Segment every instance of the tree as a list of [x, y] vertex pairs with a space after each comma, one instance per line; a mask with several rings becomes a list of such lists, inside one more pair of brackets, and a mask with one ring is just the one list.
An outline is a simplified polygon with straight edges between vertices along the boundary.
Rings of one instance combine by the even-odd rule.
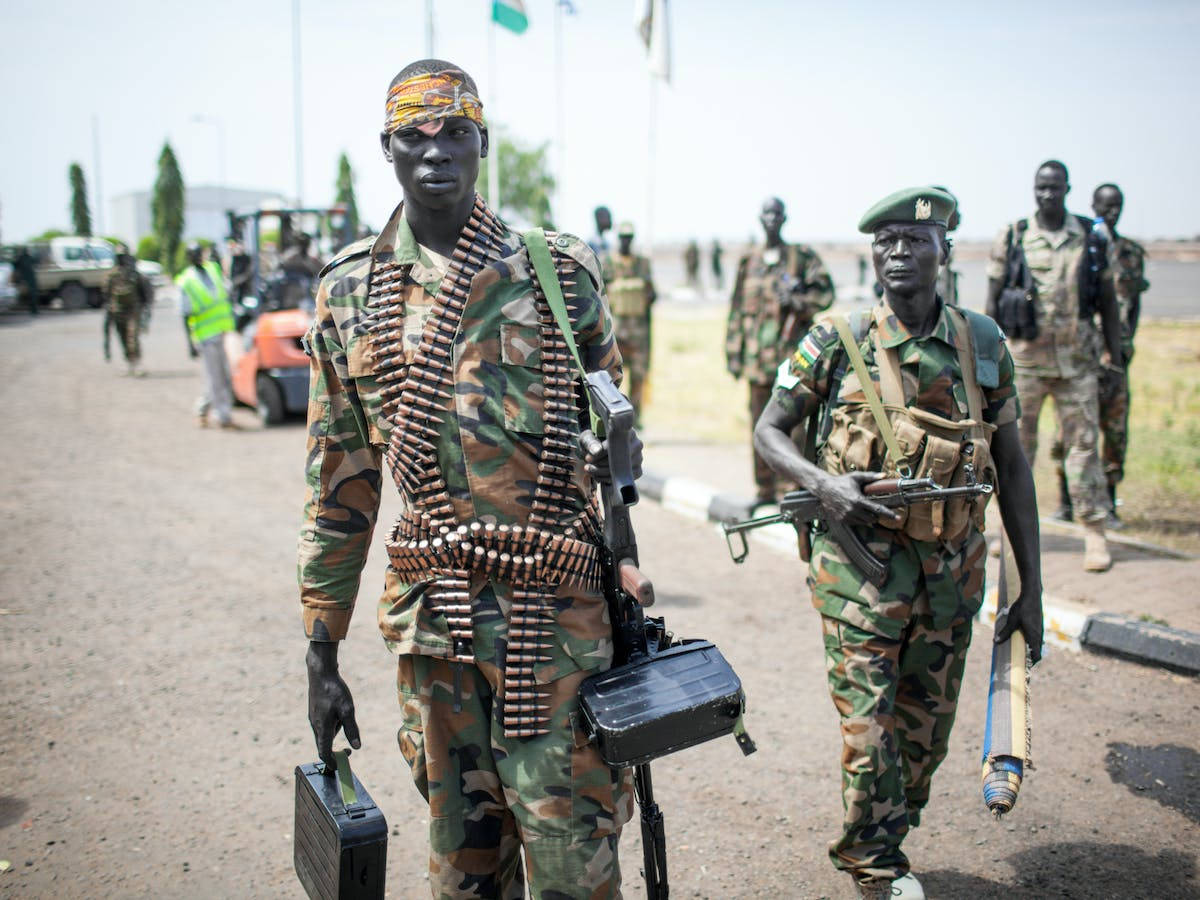
[[339, 156], [335, 203], [344, 207], [346, 216], [346, 232], [349, 240], [353, 241], [358, 237], [359, 219], [353, 184], [354, 176], [347, 156], [344, 152]]
[[72, 163], [69, 168], [69, 180], [71, 191], [70, 211], [76, 235], [87, 237], [91, 235], [91, 220], [87, 197], [86, 185], [83, 171], [79, 163]]
[[[547, 143], [530, 150], [511, 140], [497, 130], [492, 130], [490, 153], [499, 153], [498, 168], [501, 191], [501, 210], [515, 217], [547, 228], [552, 227], [550, 199], [556, 184], [554, 176], [550, 173], [547, 161]], [[481, 176], [478, 189], [485, 198], [489, 196], [488, 181], [488, 159], [481, 162]]]
[[158, 239], [154, 234], [143, 236], [138, 242], [136, 250], [136, 258], [142, 260], [155, 261], [159, 261], [161, 257], [160, 247]]
[[169, 144], [165, 141], [158, 162], [158, 174], [153, 188], [152, 209], [152, 230], [159, 243], [160, 254], [159, 260], [172, 276], [178, 271], [177, 262], [184, 222], [184, 184], [175, 156]]

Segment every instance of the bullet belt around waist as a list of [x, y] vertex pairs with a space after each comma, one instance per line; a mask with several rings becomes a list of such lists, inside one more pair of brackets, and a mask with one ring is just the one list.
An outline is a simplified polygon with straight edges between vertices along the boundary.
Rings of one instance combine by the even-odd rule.
[[591, 542], [574, 537], [570, 528], [560, 533], [533, 527], [498, 525], [476, 521], [450, 529], [443, 529], [435, 536], [424, 534], [409, 520], [401, 518], [387, 542], [387, 551], [391, 565], [410, 583], [433, 580], [446, 570], [462, 570], [472, 573], [481, 572], [490, 578], [520, 586], [567, 584], [591, 591], [601, 590], [600, 556], [598, 547]]

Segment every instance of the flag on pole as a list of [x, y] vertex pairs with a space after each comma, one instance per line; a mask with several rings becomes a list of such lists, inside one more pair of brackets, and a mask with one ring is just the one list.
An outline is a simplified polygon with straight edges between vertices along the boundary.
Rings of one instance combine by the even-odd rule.
[[668, 0], [635, 0], [634, 9], [634, 21], [635, 27], [647, 49], [647, 60], [650, 73], [670, 84], [671, 70], [668, 5]]
[[522, 0], [493, 0], [492, 9], [492, 20], [496, 23], [517, 34], [523, 33], [528, 28], [528, 20]]

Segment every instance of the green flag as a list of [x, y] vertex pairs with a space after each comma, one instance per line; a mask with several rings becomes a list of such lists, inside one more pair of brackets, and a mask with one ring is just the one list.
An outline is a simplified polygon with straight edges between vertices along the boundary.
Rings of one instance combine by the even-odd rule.
[[525, 11], [524, 3], [519, 0], [493, 0], [492, 11], [492, 18], [494, 22], [518, 34], [524, 33], [528, 26], [528, 18]]

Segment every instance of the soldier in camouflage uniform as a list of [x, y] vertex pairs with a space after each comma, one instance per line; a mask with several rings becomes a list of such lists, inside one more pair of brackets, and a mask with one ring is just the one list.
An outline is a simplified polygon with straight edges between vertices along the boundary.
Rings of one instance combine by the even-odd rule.
[[[783, 202], [777, 198], [768, 198], [761, 207], [760, 222], [765, 232], [765, 247], [754, 248], [739, 260], [730, 305], [726, 338], [727, 369], [734, 378], [746, 377], [748, 384], [751, 430], [768, 403], [778, 367], [785, 360], [798, 339], [810, 326], [815, 313], [827, 309], [834, 301], [833, 282], [818, 254], [808, 245], [784, 243], [780, 233], [787, 216]], [[774, 502], [779, 491], [775, 474], [756, 451], [753, 467], [757, 504]]]
[[635, 232], [631, 222], [623, 222], [617, 227], [618, 251], [604, 259], [603, 276], [606, 293], [615, 324], [616, 337], [626, 378], [627, 393], [636, 411], [639, 423], [643, 408], [643, 392], [649, 369], [651, 354], [651, 308], [657, 297], [652, 278], [650, 260], [646, 257], [633, 253], [632, 244]]
[[[1120, 322], [1122, 351], [1120, 365], [1101, 368], [1098, 381], [1100, 458], [1107, 484], [1110, 506], [1108, 527], [1118, 529], [1121, 525], [1117, 510], [1116, 488], [1123, 478], [1128, 439], [1129, 389], [1127, 371], [1134, 352], [1134, 337], [1140, 315], [1141, 294], [1150, 286], [1145, 277], [1145, 250], [1139, 243], [1117, 232], [1116, 227], [1123, 208], [1123, 195], [1118, 185], [1107, 183], [1097, 187], [1093, 194], [1092, 208], [1096, 217], [1104, 220], [1108, 230], [1108, 273], [1112, 280]], [[1060, 426], [1051, 454], [1058, 462], [1060, 493], [1059, 517], [1069, 521], [1073, 516], [1063, 463], [1062, 431]]]
[[129, 375], [142, 378], [147, 374], [141, 364], [141, 353], [139, 339], [143, 309], [151, 303], [152, 289], [146, 279], [137, 270], [134, 258], [125, 247], [119, 247], [117, 254], [117, 264], [105, 281], [103, 290], [106, 301], [105, 322], [105, 349], [107, 358], [108, 335], [107, 330], [110, 326], [116, 330], [126, 359]]
[[[943, 305], [935, 291], [939, 266], [946, 259], [945, 228], [954, 199], [933, 188], [912, 188], [887, 197], [864, 215], [859, 230], [874, 234], [872, 249], [876, 277], [884, 289], [884, 303], [849, 317], [821, 317], [780, 372], [772, 400], [757, 425], [755, 439], [761, 453], [782, 477], [794, 479], [819, 497], [825, 520], [845, 522], [888, 570], [882, 588], [870, 583], [831, 536], [820, 527], [812, 534], [809, 585], [822, 622], [829, 688], [841, 718], [844, 822], [842, 835], [829, 846], [833, 865], [853, 875], [860, 897], [924, 897], [900, 845], [929, 800], [932, 775], [945, 756], [975, 615], [984, 598], [984, 498], [911, 507], [900, 517], [863, 495], [863, 484], [908, 470], [948, 485], [965, 483], [968, 461], [983, 481], [998, 483], [1002, 517], [1020, 569], [1021, 593], [1006, 621], [998, 622], [996, 641], [1005, 640], [1018, 626], [1027, 637], [1035, 662], [1041, 654], [1042, 624], [1037, 515], [1032, 476], [1020, 445], [1013, 363], [1000, 331], [988, 317]], [[804, 458], [789, 435], [811, 415], [821, 424], [815, 464]], [[868, 390], [889, 410], [886, 430], [868, 406]], [[861, 380], [850, 347], [856, 347], [869, 384]]]
[[[332, 741], [340, 727], [353, 748], [360, 744], [351, 693], [337, 673], [337, 643], [346, 637], [388, 470], [401, 492], [404, 511], [387, 535], [388, 567], [377, 617], [384, 639], [398, 657], [399, 745], [429, 810], [430, 885], [434, 898], [521, 898], [527, 881], [532, 898], [609, 898], [619, 896], [618, 836], [632, 812], [631, 776], [606, 766], [579, 726], [577, 691], [583, 678], [610, 666], [614, 646], [598, 571], [599, 530], [593, 479], [604, 468], [601, 456], [578, 457], [580, 426], [570, 358], [520, 236], [507, 229], [473, 189], [489, 140], [474, 82], [460, 68], [439, 60], [424, 60], [402, 69], [389, 87], [382, 146], [402, 188], [403, 200], [379, 235], [346, 247], [322, 272], [310, 341], [312, 369], [307, 466], [308, 494], [299, 546], [299, 580], [308, 650], [309, 712], [321, 760], [332, 763]], [[550, 250], [585, 367], [620, 378], [620, 360], [596, 258], [584, 242], [566, 234], [549, 236]]]
[[986, 311], [997, 319], [1010, 239], [1021, 246], [1033, 280], [1038, 333], [1034, 339], [1014, 338], [1011, 343], [1023, 413], [1021, 439], [1031, 466], [1036, 458], [1038, 419], [1047, 397], [1052, 397], [1064, 431], [1066, 451], [1065, 472], [1075, 515], [1085, 528], [1084, 570], [1091, 572], [1106, 571], [1112, 563], [1103, 529], [1109, 505], [1097, 448], [1099, 421], [1097, 385], [1100, 370], [1120, 358], [1119, 329], [1110, 279], [1099, 273], [1099, 296], [1091, 298], [1098, 310], [1100, 327], [1081, 301], [1085, 279], [1086, 252], [1090, 220], [1069, 214], [1064, 203], [1070, 188], [1066, 167], [1058, 160], [1049, 160], [1037, 168], [1034, 185], [1037, 213], [1002, 229], [995, 240], [987, 270], [989, 280]]
[[[951, 243], [946, 263], [940, 270], [937, 290], [944, 302], [952, 306], [959, 306], [959, 294], [958, 290], [959, 272], [953, 267], [954, 261], [954, 249]], [[947, 231], [948, 235], [956, 231], [961, 221], [961, 211], [956, 196], [946, 188], [942, 186], [934, 186], [955, 197], [955, 208], [947, 225]]]

